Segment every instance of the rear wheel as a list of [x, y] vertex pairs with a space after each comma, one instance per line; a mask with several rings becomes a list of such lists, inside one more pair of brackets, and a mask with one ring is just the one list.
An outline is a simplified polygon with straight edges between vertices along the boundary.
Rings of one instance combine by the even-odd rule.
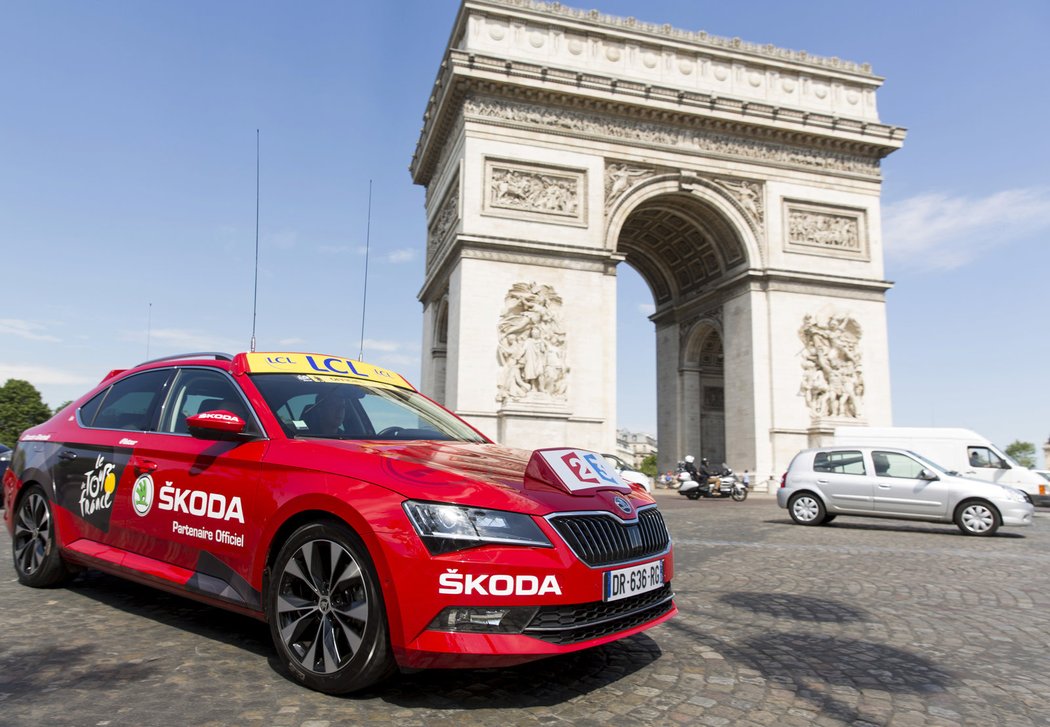
[[692, 500], [696, 500], [700, 499], [701, 495], [699, 488], [689, 491], [686, 495], [688, 499]]
[[820, 499], [809, 493], [800, 493], [793, 496], [788, 503], [788, 510], [793, 520], [798, 524], [811, 526], [820, 524], [825, 520], [826, 512]]
[[32, 484], [20, 499], [14, 515], [13, 559], [18, 581], [31, 587], [44, 588], [58, 585], [70, 578], [70, 572], [59, 555], [50, 502], [42, 488]]
[[957, 509], [954, 520], [956, 524], [964, 534], [974, 536], [993, 536], [1000, 526], [1000, 519], [996, 510], [987, 502], [976, 500], [962, 503]]
[[289, 671], [306, 686], [325, 693], [338, 694], [361, 690], [389, 676], [395, 667], [390, 648], [386, 615], [377, 575], [364, 545], [354, 533], [344, 526], [333, 523], [313, 523], [296, 530], [279, 552], [270, 577], [267, 595], [267, 614], [273, 639], [278, 652]]

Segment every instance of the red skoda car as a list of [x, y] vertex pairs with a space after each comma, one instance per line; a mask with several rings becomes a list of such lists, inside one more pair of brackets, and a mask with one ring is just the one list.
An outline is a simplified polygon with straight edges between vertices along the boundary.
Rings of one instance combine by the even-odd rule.
[[626, 484], [596, 453], [568, 448], [521, 451], [499, 446], [421, 394], [396, 373], [340, 357], [297, 353], [185, 354], [110, 373], [95, 389], [19, 439], [2, 485], [18, 580], [32, 587], [56, 586], [80, 566], [98, 569], [266, 620], [281, 658], [294, 678], [322, 692], [345, 693], [369, 686], [401, 668], [506, 666], [603, 644], [657, 625], [674, 615], [672, 545], [656, 503], [642, 488]]

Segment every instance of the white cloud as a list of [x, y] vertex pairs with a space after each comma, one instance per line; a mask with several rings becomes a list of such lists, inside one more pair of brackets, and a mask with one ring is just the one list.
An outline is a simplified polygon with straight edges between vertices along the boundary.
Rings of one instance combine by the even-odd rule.
[[390, 353], [404, 349], [407, 345], [395, 340], [378, 340], [374, 338], [364, 338], [364, 351], [382, 351], [385, 353]]
[[323, 254], [341, 255], [354, 252], [354, 248], [344, 245], [322, 245], [318, 247], [318, 251]]
[[655, 304], [649, 303], [639, 303], [637, 306], [637, 310], [644, 315], [648, 316], [654, 314], [656, 309]]
[[403, 248], [390, 252], [386, 257], [387, 262], [395, 264], [410, 262], [416, 258], [416, 250], [409, 248]]
[[[239, 341], [206, 333], [177, 329], [165, 329], [152, 329], [149, 333], [149, 345], [152, 350], [160, 349], [180, 352], [201, 351], [216, 351], [237, 352], [248, 349], [248, 340]], [[145, 346], [147, 336], [146, 332], [127, 332], [122, 336], [122, 340], [140, 342]]]
[[15, 319], [0, 319], [0, 335], [11, 335], [29, 340], [51, 342], [58, 342], [60, 339], [54, 336], [41, 332], [46, 329], [43, 325], [28, 321]]
[[300, 344], [305, 343], [304, 339], [296, 337], [291, 337], [278, 340], [278, 345], [284, 347], [293, 346], [297, 346]]
[[295, 248], [298, 242], [298, 232], [293, 230], [283, 230], [265, 234], [263, 237], [262, 245], [268, 247], [272, 247], [283, 250]]
[[959, 267], [979, 257], [992, 248], [1010, 243], [1021, 237], [1050, 228], [1050, 187], [1007, 190], [979, 198], [953, 197], [943, 193], [922, 194], [885, 206], [883, 210], [883, 235], [888, 258], [925, 268], [950, 269]]
[[76, 385], [97, 383], [102, 376], [87, 376], [71, 371], [35, 365], [17, 364], [0, 362], [0, 383], [12, 379], [20, 379], [28, 381], [36, 387], [47, 385]]

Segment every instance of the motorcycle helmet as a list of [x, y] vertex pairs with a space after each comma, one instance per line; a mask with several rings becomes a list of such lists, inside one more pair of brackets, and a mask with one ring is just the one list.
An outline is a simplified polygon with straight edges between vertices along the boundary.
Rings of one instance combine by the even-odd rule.
[[708, 460], [706, 457], [701, 459], [701, 463], [704, 464], [708, 464]]
[[687, 463], [693, 463], [695, 458], [691, 455], [687, 455], [683, 460]]

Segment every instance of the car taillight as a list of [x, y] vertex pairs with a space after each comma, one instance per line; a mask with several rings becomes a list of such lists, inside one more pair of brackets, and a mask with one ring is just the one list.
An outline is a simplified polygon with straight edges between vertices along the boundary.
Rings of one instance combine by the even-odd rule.
[[781, 489], [782, 488], [786, 488], [786, 483], [787, 473], [785, 470], [785, 472], [782, 476], [780, 484]]

